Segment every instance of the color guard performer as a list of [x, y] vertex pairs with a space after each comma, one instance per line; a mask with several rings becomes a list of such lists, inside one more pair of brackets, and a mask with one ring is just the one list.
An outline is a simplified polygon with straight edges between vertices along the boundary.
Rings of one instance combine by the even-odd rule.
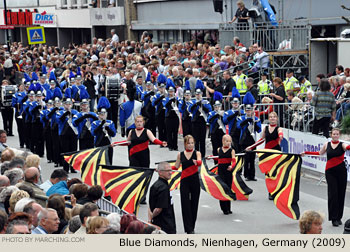
[[326, 179], [327, 183], [328, 199], [328, 207], [329, 221], [331, 221], [333, 226], [338, 226], [343, 224], [341, 220], [343, 216], [345, 196], [346, 192], [347, 182], [347, 171], [346, 166], [344, 160], [344, 156], [346, 151], [350, 150], [350, 145], [344, 143], [339, 141], [340, 135], [340, 129], [334, 127], [331, 132], [331, 142], [326, 142], [318, 152], [304, 151], [301, 156], [308, 155], [320, 155], [327, 154], [327, 160], [325, 170]]
[[[232, 139], [230, 135], [224, 135], [222, 138], [222, 147], [217, 148], [218, 158], [218, 174], [220, 177], [227, 185], [230, 189], [232, 186], [232, 171], [236, 164], [235, 151], [231, 148], [232, 144]], [[231, 207], [231, 201], [220, 201], [220, 207], [223, 212], [225, 215], [232, 214]]]
[[184, 136], [184, 143], [185, 151], [178, 153], [176, 162], [172, 169], [178, 169], [181, 164], [182, 168], [180, 190], [182, 216], [185, 232], [189, 234], [194, 234], [196, 220], [197, 218], [198, 208], [200, 193], [200, 186], [198, 170], [198, 166], [202, 166], [202, 157], [200, 152], [194, 149], [195, 141], [191, 135]]

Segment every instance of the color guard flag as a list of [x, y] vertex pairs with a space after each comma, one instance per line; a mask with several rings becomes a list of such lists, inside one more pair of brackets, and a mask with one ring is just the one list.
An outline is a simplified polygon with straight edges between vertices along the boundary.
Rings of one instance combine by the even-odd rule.
[[[236, 164], [232, 172], [232, 176], [233, 176], [232, 182], [231, 189], [235, 192], [237, 200], [248, 200], [249, 198], [249, 193], [250, 195], [253, 191], [253, 190], [247, 186], [241, 177], [241, 171], [244, 164], [244, 156], [236, 156]], [[215, 166], [209, 170], [214, 174], [218, 174], [218, 166]]]
[[226, 201], [236, 200], [236, 196], [229, 186], [225, 184], [219, 176], [211, 172], [208, 168], [206, 163], [204, 159], [203, 159], [201, 167], [199, 169], [199, 173], [200, 185], [202, 189], [215, 198], [219, 200]]
[[140, 201], [148, 187], [150, 183], [154, 170], [154, 169], [135, 167], [110, 166], [106, 165], [102, 165], [101, 174], [101, 180], [103, 181], [104, 189], [107, 195], [111, 196], [112, 202], [118, 206], [122, 209], [129, 213], [133, 213], [137, 214], [139, 206]]
[[268, 149], [257, 150], [259, 161], [259, 166], [262, 172], [265, 173], [265, 180], [268, 191], [274, 199], [274, 203], [279, 210], [287, 216], [295, 220], [299, 219], [300, 213], [298, 204], [299, 196], [300, 174], [302, 160], [300, 155], [295, 154], [283, 153], [279, 151]]
[[236, 156], [236, 164], [233, 170], [232, 175], [233, 177], [231, 189], [235, 192], [238, 201], [239, 200], [248, 200], [249, 198], [249, 194], [250, 194], [254, 191], [246, 185], [241, 176], [241, 171], [244, 164], [244, 156]]
[[64, 156], [64, 160], [76, 170], [81, 172], [81, 177], [83, 182], [91, 186], [94, 185], [102, 185], [101, 180], [101, 171], [98, 165], [109, 165], [108, 150], [109, 146], [102, 146], [104, 147], [99, 147], [91, 149], [63, 154]]

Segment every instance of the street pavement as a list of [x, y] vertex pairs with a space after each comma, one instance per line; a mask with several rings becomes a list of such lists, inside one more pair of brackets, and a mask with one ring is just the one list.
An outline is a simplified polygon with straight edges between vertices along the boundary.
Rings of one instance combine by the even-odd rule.
[[[278, 210], [272, 201], [268, 200], [268, 195], [264, 180], [264, 176], [256, 165], [257, 181], [250, 181], [246, 182], [249, 187], [253, 189], [248, 201], [236, 201], [232, 202], [231, 209], [234, 214], [228, 215], [224, 215], [220, 209], [219, 202], [201, 189], [198, 213], [195, 232], [202, 234], [298, 234], [298, 222], [287, 217]], [[325, 219], [323, 226], [323, 234], [339, 234], [343, 232], [343, 225], [339, 227], [333, 227], [328, 219], [327, 202], [327, 186], [324, 180], [318, 185], [319, 177], [303, 172], [300, 181], [300, 196], [299, 205], [301, 213], [306, 210], [316, 210], [324, 213]], [[161, 148], [157, 145], [150, 145], [151, 159], [151, 167], [155, 167], [156, 162], [171, 160], [176, 159], [177, 151], [169, 151], [168, 148]], [[173, 194], [177, 231], [179, 233], [184, 233], [181, 211], [180, 197], [180, 193], [177, 189]], [[113, 165], [128, 166], [128, 158], [127, 147], [114, 147]], [[43, 181], [47, 180], [54, 169], [54, 164], [48, 163], [45, 157], [41, 160], [42, 174]], [[343, 223], [350, 218], [350, 191], [348, 185], [345, 204]], [[14, 137], [8, 137], [7, 144], [11, 147], [19, 149], [19, 144], [16, 124], [14, 121]], [[147, 220], [147, 205], [141, 205], [138, 214], [138, 218]], [[182, 137], [179, 137], [179, 152], [184, 150]], [[211, 144], [207, 138], [207, 155], [211, 154]], [[118, 141], [123, 140], [119, 132], [113, 140]], [[154, 173], [151, 184], [158, 179], [158, 174]], [[80, 178], [80, 173], [75, 174], [69, 174], [69, 177], [76, 177]], [[209, 166], [213, 164], [212, 161], [208, 161]]]

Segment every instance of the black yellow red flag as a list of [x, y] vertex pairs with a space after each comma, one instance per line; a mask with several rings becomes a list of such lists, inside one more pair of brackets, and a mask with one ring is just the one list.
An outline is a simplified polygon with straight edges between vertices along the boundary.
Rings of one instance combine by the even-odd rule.
[[[244, 164], [244, 156], [236, 156], [236, 164], [233, 170], [232, 171], [232, 176], [233, 176], [231, 188], [235, 192], [237, 200], [247, 200], [249, 199], [249, 195], [253, 192], [253, 190], [247, 186], [241, 177], [241, 171]], [[218, 174], [218, 166], [214, 166], [214, 167], [210, 169], [210, 171], [216, 174]]]
[[101, 185], [100, 177], [101, 173], [99, 165], [109, 165], [108, 150], [109, 146], [102, 146], [104, 147], [99, 147], [85, 150], [81, 151], [72, 152], [63, 154], [64, 160], [76, 170], [81, 172], [81, 177], [83, 182], [89, 185]]
[[199, 171], [200, 185], [202, 189], [215, 198], [219, 200], [226, 201], [236, 200], [236, 196], [234, 192], [232, 190], [217, 174], [213, 173], [209, 170], [205, 160], [203, 160], [202, 163], [201, 168], [200, 166]]
[[300, 174], [302, 160], [300, 155], [296, 154], [283, 153], [279, 151], [268, 149], [262, 149], [255, 151], [258, 153], [259, 161], [259, 166], [262, 172], [265, 173], [265, 181], [268, 191], [271, 195], [273, 197], [274, 203], [279, 210], [287, 216], [295, 220], [299, 219], [300, 213], [298, 202], [299, 198]]
[[150, 183], [154, 170], [154, 169], [134, 167], [112, 166], [103, 165], [101, 171], [101, 179], [103, 183], [106, 195], [111, 196], [112, 202], [117, 205], [122, 209], [129, 213], [133, 213], [137, 214], [141, 198], [143, 197]]

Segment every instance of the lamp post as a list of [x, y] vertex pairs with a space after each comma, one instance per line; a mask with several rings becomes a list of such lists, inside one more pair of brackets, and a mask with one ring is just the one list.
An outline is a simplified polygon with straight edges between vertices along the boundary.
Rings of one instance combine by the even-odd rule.
[[[6, 35], [6, 43], [8, 47], [9, 52], [10, 51], [10, 47], [9, 34], [8, 29], [9, 28], [5, 29]], [[5, 19], [4, 17], [5, 21], [5, 25], [7, 26], [8, 25], [7, 18], [7, 11], [6, 0], [4, 0], [4, 5]]]

